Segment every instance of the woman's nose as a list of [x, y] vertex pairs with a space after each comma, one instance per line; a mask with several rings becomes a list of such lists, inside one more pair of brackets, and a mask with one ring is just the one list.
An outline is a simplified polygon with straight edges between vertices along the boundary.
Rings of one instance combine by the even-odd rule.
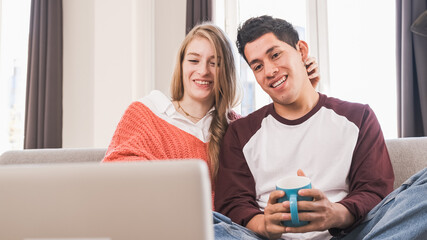
[[207, 62], [206, 64], [200, 64], [198, 69], [198, 73], [201, 75], [206, 75], [210, 73], [209, 67]]

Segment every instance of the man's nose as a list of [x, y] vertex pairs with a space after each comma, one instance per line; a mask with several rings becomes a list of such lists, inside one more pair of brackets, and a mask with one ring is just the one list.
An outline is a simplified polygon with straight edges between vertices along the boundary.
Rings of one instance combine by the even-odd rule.
[[278, 71], [278, 69], [276, 65], [273, 63], [268, 61], [266, 62], [265, 63], [265, 73], [267, 76], [268, 77], [274, 77]]

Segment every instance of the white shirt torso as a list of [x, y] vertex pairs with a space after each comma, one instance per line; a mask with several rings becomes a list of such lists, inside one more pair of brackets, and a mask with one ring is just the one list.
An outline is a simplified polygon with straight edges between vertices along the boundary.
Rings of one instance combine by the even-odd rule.
[[192, 135], [196, 137], [205, 143], [209, 141], [210, 137], [209, 129], [212, 121], [212, 113], [214, 109], [213, 107], [201, 120], [196, 123], [194, 123], [188, 119], [176, 110], [171, 100], [165, 95], [161, 92], [157, 90], [153, 90], [150, 94], [138, 100], [146, 106], [155, 114], [167, 122]]

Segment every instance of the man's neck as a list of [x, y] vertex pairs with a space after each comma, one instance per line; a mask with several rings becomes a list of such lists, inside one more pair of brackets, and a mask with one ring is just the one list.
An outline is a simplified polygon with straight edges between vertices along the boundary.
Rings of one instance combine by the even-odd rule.
[[319, 95], [313, 88], [309, 90], [311, 91], [302, 92], [301, 94], [296, 101], [291, 104], [289, 104], [285, 105], [274, 102], [274, 106], [276, 113], [280, 115], [282, 117], [289, 120], [293, 120], [298, 119], [304, 116], [312, 110], [317, 104], [319, 100]]

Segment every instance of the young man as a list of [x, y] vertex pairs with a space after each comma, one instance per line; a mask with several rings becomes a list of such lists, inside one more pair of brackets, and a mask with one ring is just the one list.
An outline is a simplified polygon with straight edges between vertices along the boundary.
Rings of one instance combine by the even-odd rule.
[[[293, 26], [284, 20], [265, 16], [247, 20], [238, 30], [237, 44], [240, 52], [253, 71], [258, 83], [272, 98], [273, 103], [262, 108], [244, 118], [231, 123], [223, 140], [217, 178], [215, 198], [215, 209], [237, 223], [268, 239], [330, 239], [331, 235], [341, 236], [350, 232], [360, 225], [370, 210], [392, 191], [394, 177], [392, 168], [381, 129], [373, 111], [368, 105], [347, 102], [318, 93], [313, 88], [308, 78], [304, 62], [308, 54], [308, 44], [300, 40]], [[283, 196], [284, 192], [275, 190], [275, 184], [278, 179], [296, 174], [305, 175], [311, 179], [314, 189], [300, 190], [299, 195], [314, 197], [314, 202], [304, 201], [298, 203], [298, 209], [307, 211], [298, 213], [301, 221], [310, 221], [308, 225], [296, 228], [282, 226], [280, 222], [290, 220], [289, 202], [277, 203], [277, 199]], [[364, 234], [362, 230], [357, 231]]]

